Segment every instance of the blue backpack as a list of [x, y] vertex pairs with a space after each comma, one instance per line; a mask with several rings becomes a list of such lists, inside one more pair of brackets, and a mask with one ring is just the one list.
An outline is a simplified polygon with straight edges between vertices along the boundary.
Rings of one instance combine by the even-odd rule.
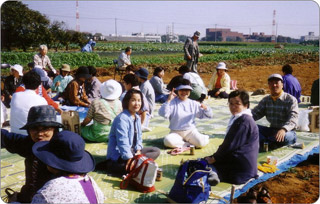
[[184, 162], [180, 167], [177, 174], [175, 182], [169, 193], [168, 198], [168, 202], [179, 203], [204, 203], [208, 200], [211, 187], [208, 182], [208, 176], [212, 169], [207, 164], [206, 160], [200, 159], [198, 160], [192, 160]]

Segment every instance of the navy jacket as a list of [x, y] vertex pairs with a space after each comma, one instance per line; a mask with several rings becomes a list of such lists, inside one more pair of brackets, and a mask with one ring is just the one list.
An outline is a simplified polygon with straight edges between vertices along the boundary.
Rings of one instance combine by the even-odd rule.
[[217, 161], [213, 164], [218, 171], [218, 175], [221, 181], [236, 184], [240, 184], [244, 183], [250, 179], [257, 177], [257, 160], [259, 148], [259, 133], [258, 128], [255, 122], [251, 116], [245, 114], [240, 117], [234, 121], [227, 134], [223, 142], [219, 147], [216, 153], [212, 154]]
[[52, 179], [52, 175], [47, 169], [46, 165], [39, 160], [33, 155], [32, 151], [32, 147], [34, 143], [29, 135], [27, 136], [14, 133], [11, 133], [4, 129], [1, 129], [1, 148], [5, 148], [11, 153], [16, 153], [25, 158], [25, 175], [26, 179], [25, 184], [21, 189], [18, 195], [18, 202], [26, 203], [30, 203], [34, 194], [48, 181]]

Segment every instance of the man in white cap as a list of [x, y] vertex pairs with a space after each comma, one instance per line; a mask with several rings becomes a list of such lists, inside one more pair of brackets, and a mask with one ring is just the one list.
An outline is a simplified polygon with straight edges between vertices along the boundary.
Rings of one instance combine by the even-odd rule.
[[265, 143], [269, 143], [269, 149], [274, 149], [286, 145], [292, 144], [296, 142], [296, 134], [294, 130], [297, 127], [299, 110], [297, 101], [295, 97], [283, 91], [283, 77], [279, 74], [273, 74], [268, 77], [268, 84], [270, 91], [270, 95], [263, 98], [259, 103], [252, 111], [252, 113], [254, 120], [258, 120], [265, 116], [269, 123], [270, 123], [270, 127], [258, 125], [259, 131], [259, 135], [260, 147], [261, 151]]
[[226, 72], [227, 68], [225, 63], [223, 62], [219, 62], [216, 68], [216, 73], [215, 71], [209, 82], [208, 89], [209, 89], [208, 94], [209, 96], [217, 98], [217, 97], [224, 98], [228, 98], [230, 91], [230, 77]]
[[198, 42], [197, 42], [200, 36], [200, 32], [196, 31], [192, 37], [187, 39], [184, 45], [184, 54], [185, 52], [184, 58], [187, 62], [187, 65], [189, 69], [193, 72], [197, 73], [197, 67], [198, 59], [200, 55], [198, 44]]
[[23, 67], [21, 65], [15, 64], [15, 65], [10, 67], [11, 73], [11, 75], [5, 78], [3, 93], [4, 97], [4, 105], [8, 108], [10, 108], [10, 104], [12, 96], [15, 92], [17, 88], [18, 87], [19, 87], [22, 82], [23, 71]]

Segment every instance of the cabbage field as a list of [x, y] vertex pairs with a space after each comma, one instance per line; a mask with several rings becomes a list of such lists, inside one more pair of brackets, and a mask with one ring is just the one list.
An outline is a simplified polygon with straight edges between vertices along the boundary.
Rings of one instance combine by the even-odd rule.
[[[97, 67], [106, 68], [113, 66], [113, 59], [117, 59], [120, 52], [129, 46], [132, 47], [133, 51], [131, 58], [133, 64], [139, 66], [139, 64], [157, 65], [162, 64], [180, 64], [184, 62], [183, 43], [155, 43], [133, 42], [98, 42], [94, 49], [94, 53], [81, 53], [77, 47], [71, 45], [72, 51], [61, 51], [55, 52], [50, 50], [48, 54], [54, 67], [59, 67], [64, 63], [69, 64], [72, 68], [76, 68], [82, 65], [89, 65]], [[319, 47], [311, 46], [306, 46], [295, 44], [286, 44], [283, 49], [274, 48], [274, 44], [268, 43], [217, 43], [199, 42], [200, 51], [203, 55], [199, 61], [202, 62], [223, 61], [244, 59], [260, 57], [265, 57], [269, 58], [290, 55], [306, 55], [312, 58], [319, 56]], [[27, 52], [11, 51], [13, 52], [1, 52], [1, 63], [16, 64], [20, 64], [26, 67], [29, 62], [32, 62], [35, 51]]]

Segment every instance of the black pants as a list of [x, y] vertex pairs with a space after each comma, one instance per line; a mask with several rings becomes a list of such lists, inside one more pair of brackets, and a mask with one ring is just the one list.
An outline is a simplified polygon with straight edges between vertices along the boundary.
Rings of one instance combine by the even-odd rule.
[[[215, 96], [216, 92], [220, 91], [218, 90], [220, 89], [215, 89], [208, 91], [208, 95], [212, 97], [215, 97], [216, 99], [217, 96]], [[220, 98], [228, 98], [229, 94], [225, 92], [220, 92], [220, 94], [218, 95]]]

